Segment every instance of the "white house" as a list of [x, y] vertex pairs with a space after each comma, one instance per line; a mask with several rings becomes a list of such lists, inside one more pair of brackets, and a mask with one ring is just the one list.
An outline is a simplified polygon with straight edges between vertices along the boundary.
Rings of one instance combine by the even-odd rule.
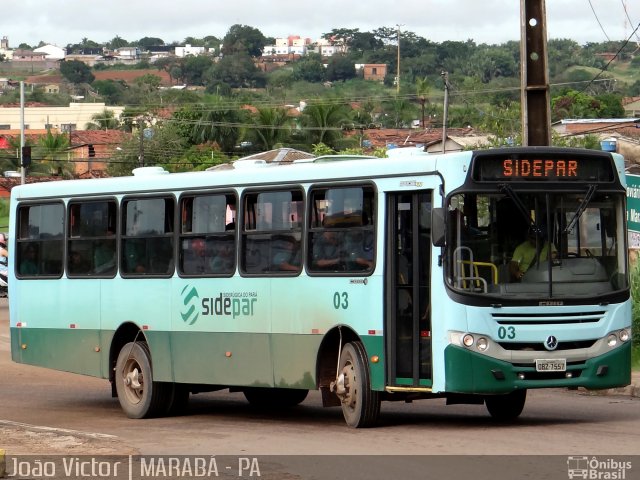
[[57, 46], [52, 44], [48, 44], [41, 47], [34, 49], [34, 52], [39, 53], [43, 53], [47, 55], [46, 58], [49, 60], [63, 60], [66, 56], [66, 49]]
[[190, 55], [197, 56], [203, 54], [207, 52], [206, 48], [202, 46], [192, 46], [189, 44], [187, 44], [183, 47], [179, 46], [175, 48], [175, 56], [182, 58]]

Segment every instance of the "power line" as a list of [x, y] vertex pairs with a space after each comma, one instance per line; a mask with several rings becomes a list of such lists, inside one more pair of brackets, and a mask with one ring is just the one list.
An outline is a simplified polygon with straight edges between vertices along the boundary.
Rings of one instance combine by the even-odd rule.
[[633, 31], [629, 37], [624, 41], [622, 45], [613, 57], [609, 61], [601, 70], [585, 87], [580, 93], [584, 92], [588, 87], [606, 71], [611, 64], [618, 56], [627, 45], [631, 39], [636, 33], [640, 28], [640, 22], [637, 27]]
[[591, 0], [588, 0], [588, 2], [595, 17], [597, 22], [601, 29], [607, 39], [607, 41], [611, 41], [609, 37], [603, 27], [593, 6]]

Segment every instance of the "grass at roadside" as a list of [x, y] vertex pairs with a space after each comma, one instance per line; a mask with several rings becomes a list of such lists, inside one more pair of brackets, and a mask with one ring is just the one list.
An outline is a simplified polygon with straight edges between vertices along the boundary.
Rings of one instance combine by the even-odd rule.
[[636, 346], [632, 347], [632, 370], [635, 371], [640, 371], [640, 346]]

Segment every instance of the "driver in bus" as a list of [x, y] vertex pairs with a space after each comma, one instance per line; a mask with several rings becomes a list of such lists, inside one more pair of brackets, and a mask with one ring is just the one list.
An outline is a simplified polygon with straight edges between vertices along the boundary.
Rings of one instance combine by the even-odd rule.
[[533, 228], [529, 228], [527, 234], [527, 239], [516, 247], [509, 265], [509, 269], [512, 281], [519, 282], [524, 276], [527, 271], [531, 266], [539, 261], [543, 262], [547, 260], [550, 247], [552, 252], [551, 254], [554, 259], [557, 254], [557, 251], [552, 243], [546, 240], [539, 246], [540, 241], [536, 242], [536, 234]]

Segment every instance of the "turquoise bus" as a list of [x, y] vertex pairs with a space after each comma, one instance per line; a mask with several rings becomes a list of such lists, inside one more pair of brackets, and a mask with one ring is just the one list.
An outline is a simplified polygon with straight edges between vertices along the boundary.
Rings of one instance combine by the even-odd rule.
[[160, 167], [137, 168], [130, 177], [38, 183], [14, 188], [11, 194], [9, 284], [11, 346], [13, 361], [108, 379], [126, 415], [133, 419], [174, 414], [185, 408], [190, 394], [225, 389], [242, 393], [251, 404], [281, 408], [300, 404], [312, 389], [320, 390], [323, 406], [340, 406], [349, 427], [372, 427], [379, 417], [381, 401], [445, 398], [448, 403], [484, 403], [493, 418], [510, 421], [522, 413], [528, 389], [567, 387], [608, 388], [629, 384], [631, 307], [627, 262], [624, 167], [621, 156], [598, 151], [534, 147], [433, 155], [413, 148], [390, 151], [387, 158], [325, 157], [287, 164], [242, 161], [213, 171], [169, 174]]

